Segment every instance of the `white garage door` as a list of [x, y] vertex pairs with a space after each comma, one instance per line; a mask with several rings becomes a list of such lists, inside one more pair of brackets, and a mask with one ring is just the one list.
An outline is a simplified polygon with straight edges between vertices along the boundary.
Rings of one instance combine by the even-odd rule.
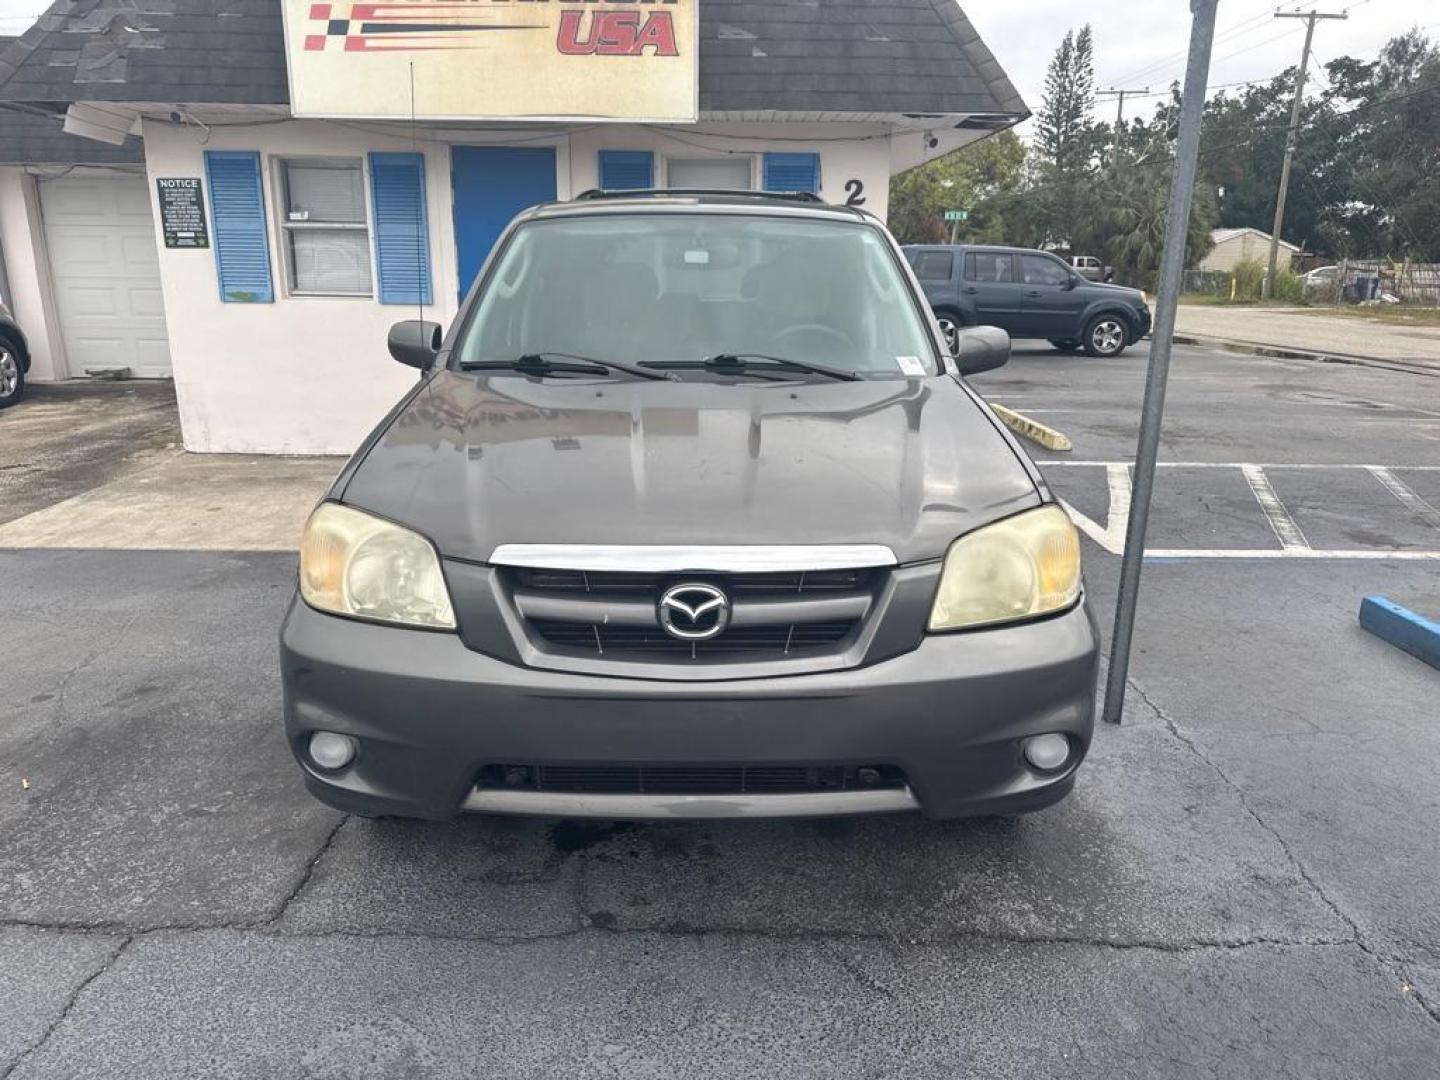
[[89, 370], [128, 368], [135, 377], [170, 377], [171, 368], [148, 188], [144, 177], [120, 174], [70, 175], [41, 181], [39, 187], [53, 283], [70, 376], [81, 377]]

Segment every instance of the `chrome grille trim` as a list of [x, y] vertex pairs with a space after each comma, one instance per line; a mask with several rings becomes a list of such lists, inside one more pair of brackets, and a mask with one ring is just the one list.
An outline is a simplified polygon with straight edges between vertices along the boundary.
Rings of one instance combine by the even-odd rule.
[[522, 568], [595, 571], [682, 573], [688, 572], [751, 573], [813, 571], [897, 566], [896, 554], [886, 545], [734, 545], [730, 546], [646, 545], [505, 544], [497, 546], [488, 561], [493, 565]]
[[[589, 594], [561, 595], [517, 588], [512, 595], [517, 609], [526, 619], [592, 623], [599, 625], [659, 627], [655, 603], [626, 597]], [[870, 592], [846, 592], [815, 597], [804, 596], [757, 599], [738, 598], [733, 601], [730, 625], [736, 627], [783, 624], [798, 624], [864, 620], [874, 600]]]

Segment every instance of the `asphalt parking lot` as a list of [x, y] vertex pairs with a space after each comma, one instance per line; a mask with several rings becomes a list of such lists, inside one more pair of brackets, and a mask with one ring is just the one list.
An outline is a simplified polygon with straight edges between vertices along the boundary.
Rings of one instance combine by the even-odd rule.
[[[1125, 726], [1102, 730], [1072, 798], [1029, 819], [935, 823], [908, 817], [820, 822], [621, 826], [486, 818], [431, 824], [347, 819], [307, 797], [281, 738], [275, 636], [293, 582], [294, 556], [280, 551], [20, 549], [0, 553], [0, 1080], [46, 1077], [1098, 1077], [1426, 1077], [1440, 1069], [1440, 674], [1359, 630], [1355, 611], [1370, 592], [1440, 615], [1440, 377], [1177, 348]], [[1036, 451], [1055, 490], [1084, 521], [1088, 587], [1108, 632], [1143, 377], [1143, 351], [1105, 362], [1019, 347], [1011, 366], [975, 380], [986, 395], [1064, 430], [1076, 443], [1067, 459]]]

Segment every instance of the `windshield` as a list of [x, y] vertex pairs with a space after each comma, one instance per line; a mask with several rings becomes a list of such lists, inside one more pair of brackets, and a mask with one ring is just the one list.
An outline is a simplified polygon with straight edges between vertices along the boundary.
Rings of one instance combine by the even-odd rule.
[[[522, 225], [508, 243], [454, 349], [453, 362], [463, 365], [510, 361], [525, 355], [564, 353], [630, 363], [685, 366], [721, 356], [755, 354], [758, 367], [767, 356], [817, 364], [873, 376], [935, 374], [935, 351], [919, 311], [880, 232], [867, 224], [731, 214], [633, 214], [543, 219]], [[806, 377], [791, 367], [786, 377]]]

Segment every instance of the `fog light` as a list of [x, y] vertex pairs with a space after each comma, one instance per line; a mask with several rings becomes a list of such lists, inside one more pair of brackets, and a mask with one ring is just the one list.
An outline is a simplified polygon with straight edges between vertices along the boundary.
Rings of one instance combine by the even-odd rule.
[[1070, 744], [1066, 736], [1058, 733], [1049, 733], [1027, 739], [1023, 744], [1023, 752], [1026, 759], [1032, 767], [1041, 772], [1053, 772], [1059, 770], [1067, 763], [1071, 755]]
[[342, 768], [350, 763], [355, 757], [358, 747], [355, 739], [347, 735], [325, 731], [316, 731], [309, 737], [308, 752], [313, 763], [322, 770], [333, 771]]

